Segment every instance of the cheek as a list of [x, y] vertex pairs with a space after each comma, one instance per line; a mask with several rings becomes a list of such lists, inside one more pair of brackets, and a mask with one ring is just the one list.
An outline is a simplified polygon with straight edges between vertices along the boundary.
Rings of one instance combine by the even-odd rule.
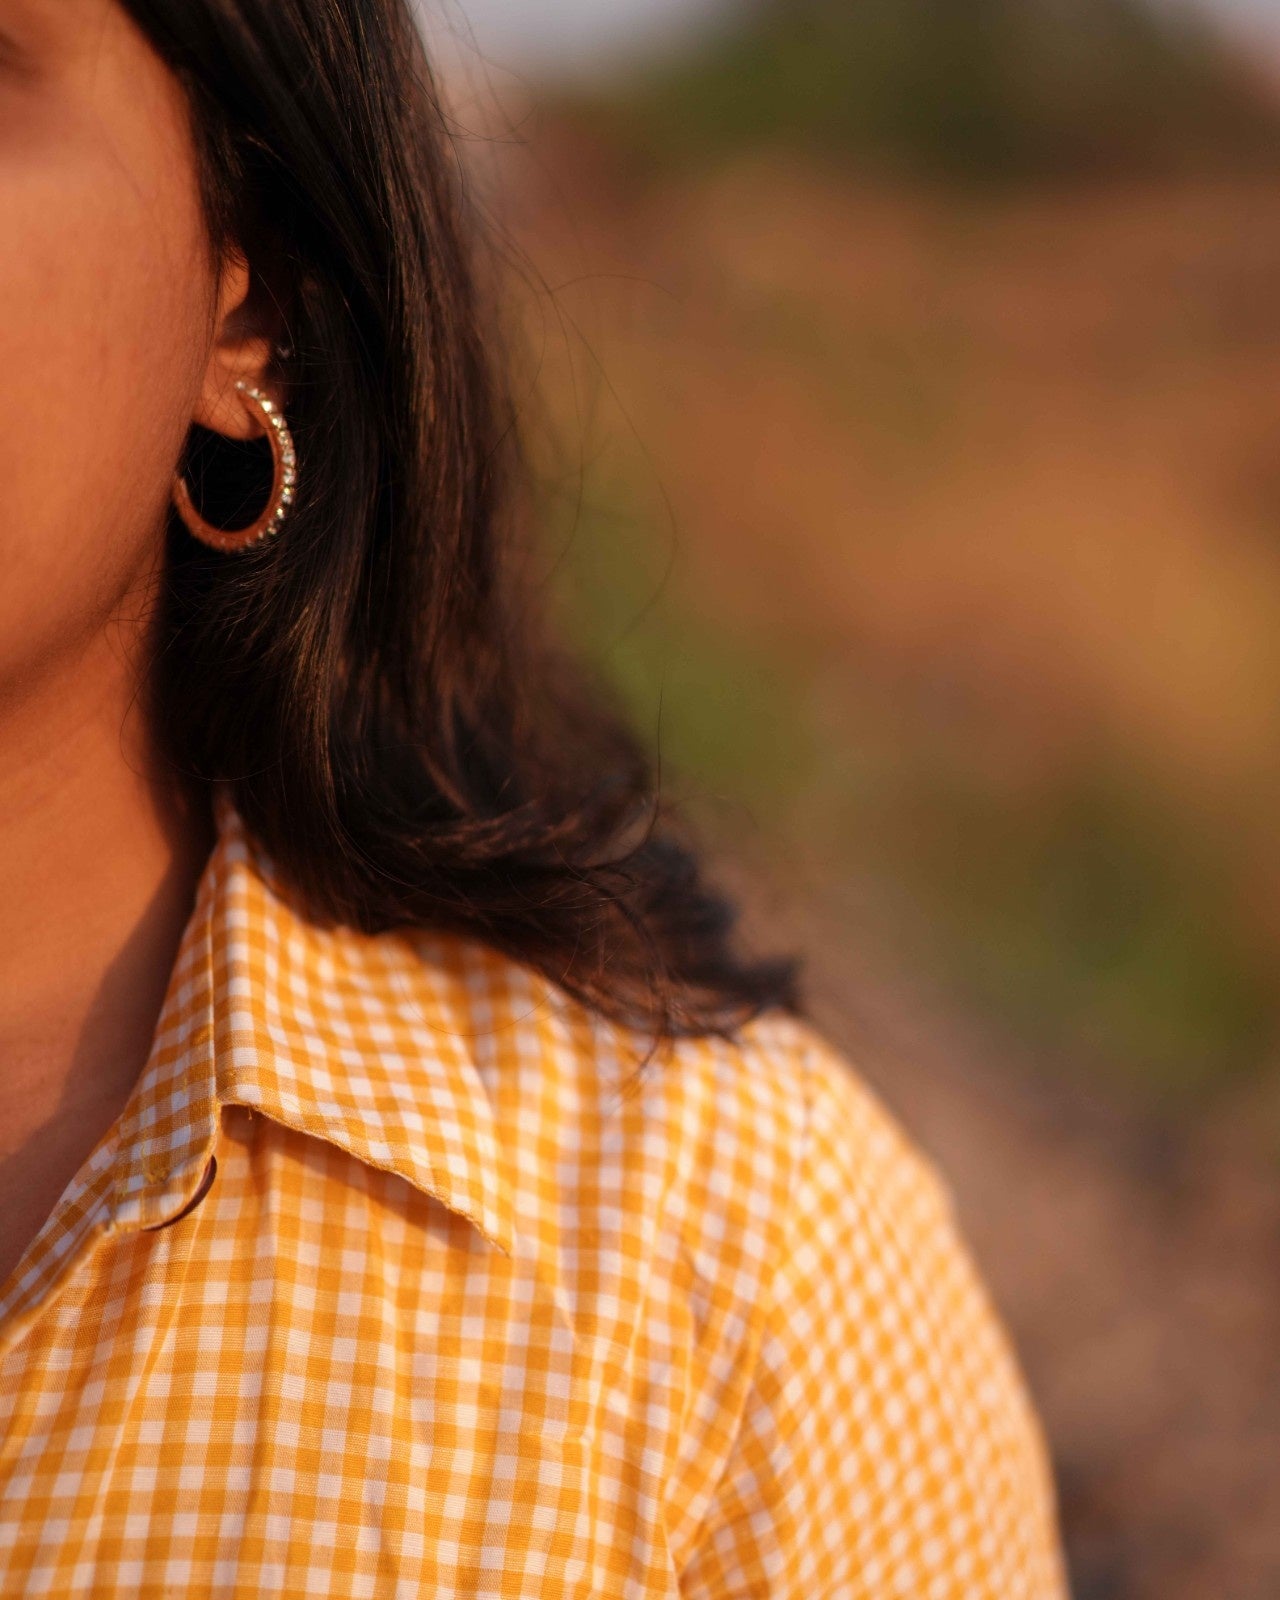
[[204, 359], [209, 283], [193, 163], [176, 86], [152, 63], [131, 97], [113, 105], [107, 70], [102, 98], [66, 96], [50, 105], [33, 96], [23, 111], [0, 98], [0, 569], [0, 675], [104, 624], [116, 603], [157, 558], [172, 468], [181, 448]]

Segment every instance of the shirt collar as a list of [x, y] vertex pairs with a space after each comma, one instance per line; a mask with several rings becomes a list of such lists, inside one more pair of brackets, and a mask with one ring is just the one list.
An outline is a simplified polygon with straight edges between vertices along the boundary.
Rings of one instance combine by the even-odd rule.
[[240, 1105], [330, 1143], [369, 1165], [395, 1173], [468, 1220], [508, 1255], [515, 1251], [514, 1202], [504, 1168], [490, 1099], [467, 1040], [476, 1033], [475, 963], [502, 959], [448, 933], [412, 931], [367, 935], [346, 927], [323, 928], [292, 906], [272, 863], [250, 837], [224, 789], [214, 802], [218, 831], [175, 962], [148, 1063], [120, 1123], [120, 1158], [112, 1208], [116, 1228], [153, 1227], [176, 1216], [198, 1191], [213, 1152], [223, 1106]]

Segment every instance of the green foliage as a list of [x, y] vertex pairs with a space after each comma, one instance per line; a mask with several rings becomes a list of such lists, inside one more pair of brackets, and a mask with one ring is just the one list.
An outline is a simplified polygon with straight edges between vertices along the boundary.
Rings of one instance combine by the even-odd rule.
[[759, 824], [778, 829], [796, 784], [810, 781], [819, 755], [813, 732], [796, 713], [797, 676], [765, 658], [726, 628], [689, 614], [669, 593], [670, 563], [679, 541], [656, 507], [623, 474], [596, 467], [584, 498], [548, 496], [549, 544], [558, 551], [556, 585], [568, 632], [614, 690], [621, 706], [664, 767], [664, 785], [748, 805]]
[[712, 798], [787, 847], [817, 848], [829, 865], [834, 907], [841, 882], [882, 884], [886, 938], [974, 1009], [1021, 1038], [1032, 1054], [1121, 1074], [1154, 1100], [1188, 1101], [1266, 1063], [1280, 1031], [1280, 1006], [1261, 957], [1244, 939], [1215, 864], [1194, 827], [1099, 754], [1037, 799], [1013, 795], [954, 755], [951, 742], [900, 698], [878, 705], [873, 692], [842, 684], [839, 740], [822, 711], [821, 664], [781, 654], [690, 608], [669, 586], [670, 531], [625, 476], [602, 473], [581, 502], [555, 506], [548, 531], [565, 622], [663, 762], [664, 788], [684, 801]]
[[902, 789], [894, 813], [880, 820], [893, 869], [927, 908], [940, 962], [976, 1001], [1035, 1047], [1062, 1057], [1104, 1062], [1165, 1099], [1195, 1094], [1267, 1062], [1280, 1018], [1265, 959], [1246, 940], [1216, 864], [1185, 820], [1134, 785], [1131, 776], [1098, 763], [1078, 770], [1036, 804], [1021, 803], [938, 765], [922, 750], [926, 765]]
[[1191, 15], [1141, 0], [762, 0], [732, 13], [730, 22], [693, 52], [641, 71], [591, 108], [621, 138], [660, 163], [711, 159], [744, 147], [792, 145], [939, 179], [980, 180], [1138, 171], [1209, 162], [1273, 161], [1280, 150], [1280, 115], [1240, 66]]

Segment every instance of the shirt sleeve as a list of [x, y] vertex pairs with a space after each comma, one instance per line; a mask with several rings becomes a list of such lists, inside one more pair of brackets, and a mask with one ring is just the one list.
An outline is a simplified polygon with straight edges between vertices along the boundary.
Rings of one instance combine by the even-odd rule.
[[813, 1600], [1063, 1600], [1067, 1594], [1056, 1524], [1056, 1503], [1044, 1440], [1009, 1342], [958, 1232], [949, 1191], [937, 1172], [835, 1050], [820, 1040], [806, 1053], [807, 1118], [784, 1254], [775, 1273], [757, 1365], [729, 1458], [682, 1576], [681, 1592], [691, 1600], [745, 1596]]

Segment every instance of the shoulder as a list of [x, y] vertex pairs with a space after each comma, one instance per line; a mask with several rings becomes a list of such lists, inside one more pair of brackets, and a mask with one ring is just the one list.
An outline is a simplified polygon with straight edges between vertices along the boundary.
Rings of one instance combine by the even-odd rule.
[[807, 1020], [774, 1010], [754, 1019], [728, 1037], [711, 1034], [666, 1040], [645, 1060], [650, 1041], [629, 1028], [592, 1012], [537, 973], [476, 943], [453, 942], [447, 958], [468, 1001], [474, 1025], [466, 1045], [494, 1117], [499, 1146], [518, 1194], [517, 1210], [524, 1223], [554, 1235], [580, 1224], [598, 1203], [633, 1211], [634, 1228], [674, 1230], [702, 1274], [713, 1278], [723, 1272], [725, 1255], [740, 1274], [745, 1253], [758, 1259], [761, 1273], [772, 1271], [793, 1218], [810, 1206], [809, 1186], [824, 1182], [823, 1160], [836, 1156], [841, 1172], [825, 1171], [856, 1200], [865, 1187], [917, 1192], [943, 1204], [934, 1170], [842, 1054]]
[[841, 1252], [866, 1265], [871, 1290], [880, 1284], [876, 1262], [906, 1235], [935, 1241], [943, 1260], [955, 1226], [950, 1191], [940, 1173], [843, 1053], [809, 1021], [777, 1010], [757, 1017], [729, 1037], [706, 1035], [668, 1040], [646, 1062], [647, 1038], [586, 1008], [537, 971], [469, 936], [425, 932], [340, 938], [311, 969], [348, 996], [343, 1008], [344, 1055], [362, 1068], [328, 1093], [356, 1123], [373, 1126], [376, 1147], [424, 1155], [437, 1183], [497, 1198], [530, 1247], [548, 1262], [620, 1251], [637, 1271], [652, 1272], [676, 1256], [701, 1293], [731, 1297], [753, 1324], [779, 1279], [819, 1270], [822, 1258]]
[[647, 1041], [623, 1026], [590, 1013], [535, 973], [477, 946], [460, 956], [470, 968], [467, 992], [483, 996], [483, 1026], [468, 1045], [495, 1116], [500, 1142], [521, 1195], [520, 1214], [555, 1228], [570, 1225], [605, 1187], [618, 1204], [634, 1203], [649, 1221], [677, 1230], [705, 1276], [741, 1271], [744, 1252], [758, 1258], [761, 1274], [776, 1270], [800, 1229], [853, 1228], [887, 1211], [950, 1219], [951, 1198], [942, 1176], [844, 1054], [808, 1020], [777, 1011], [757, 1017], [728, 1038], [714, 1035], [670, 1039], [642, 1066]]
[[[229, 1041], [219, 1065], [219, 1092], [402, 1179], [480, 1230], [449, 1229], [457, 1294], [478, 1293], [530, 1384], [562, 1382], [571, 1436], [609, 1460], [650, 1463], [653, 1485], [640, 1498], [656, 1517], [686, 1595], [918, 1593], [936, 1600], [1055, 1600], [1060, 1591], [1044, 1448], [1012, 1351], [959, 1236], [945, 1183], [847, 1059], [808, 1022], [775, 1011], [732, 1035], [671, 1039], [645, 1064], [645, 1039], [582, 1006], [544, 976], [475, 939], [435, 932], [369, 934], [317, 928], [290, 913], [261, 876], [230, 875], [213, 921], [208, 971], [216, 976], [212, 1033]], [[524, 1348], [540, 1328], [550, 1344], [536, 1362]]]
[[[1013, 1348], [961, 1235], [948, 1183], [842, 1051], [807, 1021], [777, 1012], [756, 1019], [733, 1038], [680, 1039], [637, 1075], [635, 1039], [563, 1002], [526, 975], [523, 1043], [493, 1044], [484, 1072], [519, 1193], [517, 1211], [553, 1276], [579, 1337], [598, 1351], [598, 1370], [616, 1372], [616, 1403], [645, 1437], [632, 1443], [664, 1462], [667, 1539], [689, 1595], [911, 1593], [951, 1600], [1057, 1600], [1064, 1592], [1047, 1449]], [[655, 1434], [650, 1419], [655, 1373], [682, 1391]]]
[[781, 1594], [910, 1593], [950, 1600], [1056, 1600], [1066, 1592], [1056, 1525], [1056, 1500], [1045, 1439], [1011, 1341], [962, 1234], [949, 1182], [843, 1054], [813, 1027], [788, 1020], [747, 1040], [735, 1066], [739, 1080], [761, 1068], [774, 1100], [796, 1108], [777, 1123], [788, 1175], [785, 1196], [776, 1200], [775, 1251], [756, 1288], [757, 1347], [732, 1446], [689, 1555], [687, 1593], [713, 1595], [759, 1584]]

